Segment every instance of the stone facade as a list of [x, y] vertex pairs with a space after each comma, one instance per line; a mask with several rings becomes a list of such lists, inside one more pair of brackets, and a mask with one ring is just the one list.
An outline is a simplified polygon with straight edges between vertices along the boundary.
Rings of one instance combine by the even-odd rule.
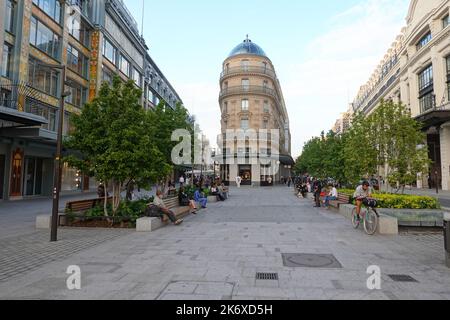
[[413, 117], [424, 123], [424, 129], [427, 133], [427, 142], [430, 152], [430, 157], [433, 162], [430, 172], [422, 175], [417, 183], [417, 187], [441, 187], [445, 190], [450, 190], [450, 153], [448, 131], [450, 119], [450, 27], [448, 23], [450, 11], [450, 0], [412, 0], [406, 20], [407, 24], [402, 30], [367, 83], [361, 87], [359, 92], [353, 103], [354, 111], [369, 114], [375, 110], [382, 99], [403, 103], [410, 109]]
[[[4, 44], [10, 49], [8, 73], [0, 76], [0, 199], [18, 199], [33, 196], [47, 196], [51, 194], [53, 183], [53, 162], [55, 151], [59, 114], [61, 78], [60, 71], [43, 65], [66, 66], [66, 90], [70, 89], [72, 94], [65, 100], [64, 125], [63, 135], [70, 131], [70, 115], [80, 113], [84, 104], [94, 99], [103, 81], [111, 81], [113, 75], [117, 74], [125, 81], [133, 79], [143, 91], [142, 104], [147, 108], [164, 99], [171, 108], [182, 102], [179, 96], [150, 57], [145, 41], [139, 33], [136, 22], [121, 0], [72, 1], [52, 0], [0, 0], [0, 11], [5, 14], [0, 15], [0, 65], [2, 65]], [[97, 188], [97, 182], [64, 165], [62, 177], [62, 192], [79, 192]], [[108, 60], [104, 49], [105, 38], [113, 47], [114, 61]], [[154, 71], [155, 82], [148, 81], [146, 70], [151, 66]], [[121, 59], [128, 60], [128, 71], [120, 65]], [[6, 19], [12, 22], [12, 28], [6, 26]]]
[[[222, 155], [233, 158], [241, 158], [242, 161], [228, 161], [222, 167], [222, 179], [233, 184], [238, 175], [242, 177], [244, 184], [255, 185], [266, 184], [271, 181], [274, 183], [280, 181], [281, 177], [290, 177], [290, 166], [294, 165], [291, 156], [291, 139], [288, 114], [286, 108], [280, 84], [276, 74], [274, 66], [271, 61], [259, 47], [247, 38], [244, 43], [238, 46], [223, 63], [223, 71], [220, 78], [220, 84], [221, 90], [219, 100], [221, 115], [222, 141], [218, 143], [223, 146]], [[246, 143], [234, 143], [234, 137], [226, 137], [230, 130], [234, 132], [249, 130], [253, 130], [254, 134]], [[261, 166], [258, 160], [261, 155], [267, 156], [279, 160], [280, 170], [269, 170], [266, 166]], [[264, 143], [261, 138], [260, 130], [266, 130], [271, 134], [271, 130], [277, 130], [277, 134], [273, 133], [269, 143]], [[279, 135], [279, 139], [274, 139], [275, 135]]]

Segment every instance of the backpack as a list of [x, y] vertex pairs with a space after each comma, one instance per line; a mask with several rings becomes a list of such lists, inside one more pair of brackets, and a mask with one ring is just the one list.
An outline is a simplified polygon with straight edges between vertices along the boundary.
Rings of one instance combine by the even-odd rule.
[[147, 217], [154, 217], [161, 218], [162, 216], [161, 209], [157, 206], [153, 204], [151, 204], [145, 209], [144, 214], [144, 216]]
[[377, 200], [371, 198], [367, 198], [363, 200], [363, 204], [368, 207], [371, 208], [376, 208], [378, 204]]

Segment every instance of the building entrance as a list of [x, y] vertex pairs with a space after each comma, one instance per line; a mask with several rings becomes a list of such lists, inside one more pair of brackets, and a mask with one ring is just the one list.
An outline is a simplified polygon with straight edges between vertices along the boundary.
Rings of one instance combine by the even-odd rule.
[[24, 196], [31, 196], [42, 195], [42, 182], [43, 160], [38, 158], [28, 157], [25, 160], [24, 184]]
[[429, 159], [433, 162], [431, 163], [429, 176], [428, 183], [428, 187], [431, 189], [437, 188], [442, 188], [442, 171], [441, 166], [442, 168], [441, 155], [441, 143], [439, 134], [429, 134], [428, 137]]
[[239, 168], [239, 175], [242, 179], [242, 181], [241, 185], [251, 185], [252, 183], [252, 170], [251, 165], [240, 165]]

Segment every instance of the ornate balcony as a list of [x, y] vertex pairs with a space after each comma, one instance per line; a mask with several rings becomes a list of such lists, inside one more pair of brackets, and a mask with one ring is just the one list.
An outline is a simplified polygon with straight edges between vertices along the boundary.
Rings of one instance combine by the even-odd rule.
[[245, 67], [233, 67], [225, 69], [221, 74], [220, 79], [222, 80], [223, 78], [241, 74], [250, 75], [254, 74], [255, 75], [265, 75], [270, 77], [274, 79], [276, 79], [276, 75], [274, 71], [265, 67], [251, 66], [247, 66]]

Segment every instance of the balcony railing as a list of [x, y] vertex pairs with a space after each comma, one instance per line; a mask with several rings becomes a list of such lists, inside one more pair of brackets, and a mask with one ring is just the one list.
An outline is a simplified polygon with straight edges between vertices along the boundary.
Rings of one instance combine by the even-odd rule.
[[221, 91], [220, 95], [220, 99], [226, 97], [224, 96], [235, 95], [256, 94], [266, 95], [274, 98], [279, 102], [280, 100], [278, 95], [276, 91], [273, 89], [267, 87], [261, 86], [234, 86], [236, 87], [231, 87], [225, 88]]
[[221, 80], [223, 77], [241, 74], [253, 74], [251, 73], [266, 75], [272, 78], [276, 78], [276, 75], [274, 71], [270, 69], [264, 67], [252, 66], [249, 66], [245, 67], [233, 67], [225, 69], [221, 74]]

